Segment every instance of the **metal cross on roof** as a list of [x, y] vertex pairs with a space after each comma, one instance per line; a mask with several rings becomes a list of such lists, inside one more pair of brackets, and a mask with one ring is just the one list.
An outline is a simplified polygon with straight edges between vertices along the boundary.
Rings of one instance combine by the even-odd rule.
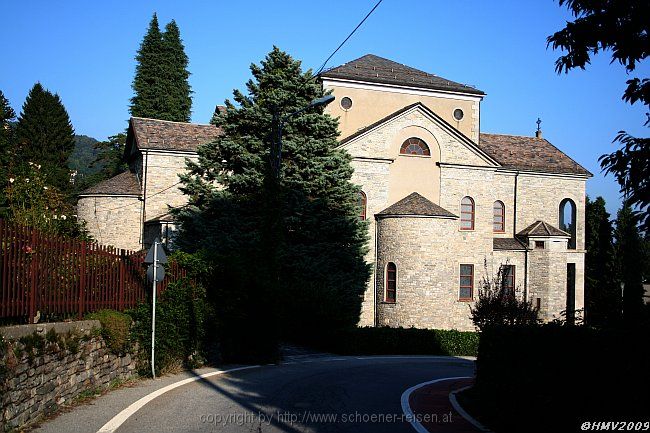
[[540, 118], [538, 116], [537, 122], [536, 120], [537, 127], [537, 131], [540, 131], [541, 130], [541, 126], [540, 126], [542, 122]]

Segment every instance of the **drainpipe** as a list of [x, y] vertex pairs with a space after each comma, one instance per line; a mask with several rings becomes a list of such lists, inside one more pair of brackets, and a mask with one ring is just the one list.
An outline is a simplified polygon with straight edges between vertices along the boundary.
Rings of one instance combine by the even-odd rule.
[[378, 327], [378, 322], [377, 299], [377, 273], [378, 251], [378, 221], [375, 217], [375, 232], [374, 247], [375, 251], [374, 270], [374, 280], [373, 307], [374, 323], [374, 327]]
[[513, 208], [513, 237], [516, 237], [517, 229], [516, 227], [517, 223], [517, 198], [518, 184], [518, 180], [519, 172], [515, 173], [514, 183], [514, 187]]
[[141, 235], [140, 242], [142, 247], [144, 247], [144, 230], [146, 218], [146, 208], [147, 186], [147, 178], [148, 156], [148, 151], [145, 150], [144, 153], [143, 181], [143, 187], [142, 206], [141, 231], [140, 229]]
[[524, 301], [526, 302], [528, 299], [528, 256], [529, 252], [528, 247], [526, 247], [525, 252], [524, 274]]

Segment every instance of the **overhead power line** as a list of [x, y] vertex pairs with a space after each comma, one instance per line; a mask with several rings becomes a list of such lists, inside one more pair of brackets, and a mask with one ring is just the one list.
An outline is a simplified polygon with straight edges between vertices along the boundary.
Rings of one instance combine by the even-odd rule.
[[354, 34], [361, 26], [370, 16], [377, 8], [382, 2], [384, 0], [379, 0], [375, 5], [368, 13], [359, 23], [352, 31], [330, 55], [323, 63], [314, 76], [318, 76], [323, 70], [329, 61], [343, 46]]

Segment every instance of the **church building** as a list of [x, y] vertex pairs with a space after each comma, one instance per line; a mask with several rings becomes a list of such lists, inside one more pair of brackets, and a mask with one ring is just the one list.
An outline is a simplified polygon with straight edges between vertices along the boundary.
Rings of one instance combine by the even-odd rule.
[[[371, 54], [321, 73], [322, 84], [337, 98], [325, 110], [340, 121], [340, 147], [352, 155], [353, 182], [361, 187], [360, 217], [369, 221], [370, 241], [367, 259], [374, 271], [363, 298], [360, 325], [474, 330], [468, 313], [485, 279], [494, 279], [499, 272], [507, 289], [538, 306], [544, 320], [572, 315], [584, 305], [585, 186], [591, 173], [542, 137], [539, 128], [534, 137], [484, 133], [480, 129], [481, 103], [485, 92]], [[88, 229], [99, 242], [134, 251], [146, 247], [156, 236], [173, 243], [174, 222], [168, 208], [182, 205], [187, 201], [179, 190], [178, 176], [185, 168], [185, 158], [195, 159], [197, 146], [212, 141], [220, 132], [215, 126], [132, 118], [129, 126], [126, 154], [131, 170], [94, 186], [80, 195], [77, 215], [87, 222]]]

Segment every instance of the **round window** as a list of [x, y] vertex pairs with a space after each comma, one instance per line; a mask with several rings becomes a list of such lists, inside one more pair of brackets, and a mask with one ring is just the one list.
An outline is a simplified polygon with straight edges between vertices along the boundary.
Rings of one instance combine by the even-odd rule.
[[453, 118], [454, 116], [455, 120], [460, 121], [463, 119], [464, 115], [463, 109], [457, 108], [453, 111]]
[[349, 110], [352, 106], [352, 102], [351, 98], [347, 97], [343, 97], [341, 100], [341, 107], [346, 110]]

